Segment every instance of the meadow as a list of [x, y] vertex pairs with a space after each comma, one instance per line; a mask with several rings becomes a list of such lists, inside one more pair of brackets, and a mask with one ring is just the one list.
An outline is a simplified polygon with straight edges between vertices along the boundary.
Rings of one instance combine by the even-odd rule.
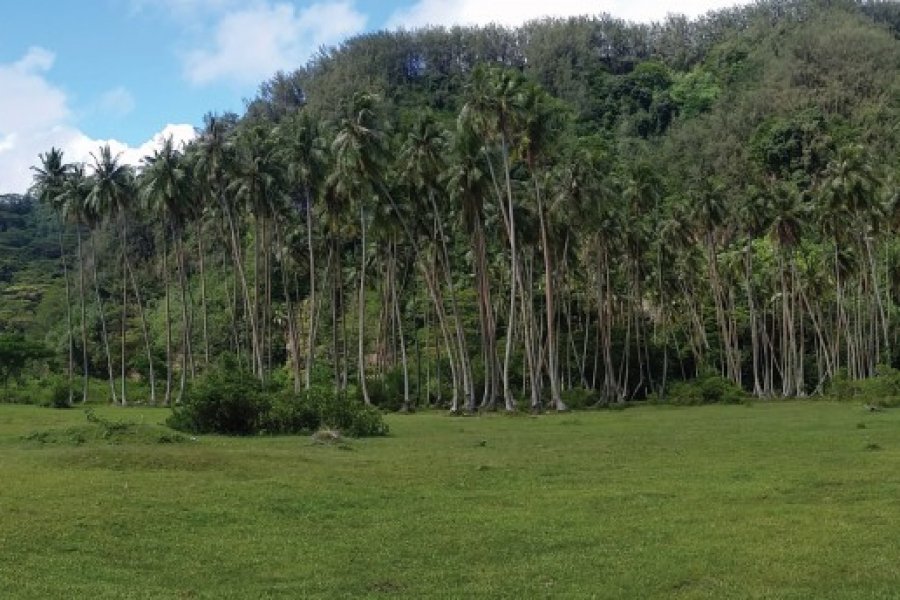
[[[89, 423], [84, 412], [0, 404], [0, 598], [455, 598], [897, 598], [900, 583], [900, 410], [870, 412], [856, 403], [793, 401], [742, 406], [650, 407], [556, 415], [455, 417], [435, 412], [388, 416], [390, 437], [319, 444], [307, 437], [181, 437], [160, 426], [169, 412], [163, 409], [102, 407]], [[141, 424], [116, 434], [101, 428], [123, 421]]]

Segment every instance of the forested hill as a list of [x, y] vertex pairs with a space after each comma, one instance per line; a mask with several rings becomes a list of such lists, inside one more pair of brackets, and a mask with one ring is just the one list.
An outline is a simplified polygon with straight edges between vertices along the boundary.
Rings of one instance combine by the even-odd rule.
[[[896, 183], [900, 172], [900, 8], [896, 3], [783, 0], [713, 13], [695, 21], [674, 17], [659, 25], [632, 25], [608, 16], [533, 22], [515, 30], [496, 27], [383, 32], [360, 36], [323, 52], [303, 68], [266, 81], [243, 115], [208, 115], [199, 139], [183, 152], [166, 146], [135, 173], [105, 152], [84, 172], [50, 151], [42, 157], [34, 194], [65, 217], [72, 305], [87, 304], [83, 320], [74, 309], [71, 342], [96, 377], [126, 372], [146, 379], [151, 369], [200, 377], [210, 361], [231, 353], [261, 379], [357, 389], [365, 399], [387, 403], [441, 401], [456, 409], [529, 404], [534, 407], [664, 396], [674, 382], [698, 377], [763, 397], [821, 394], [831, 382], [867, 379], [900, 364], [900, 210]], [[45, 324], [57, 345], [69, 343], [58, 313]], [[122, 332], [124, 351], [112, 353], [105, 332]]]

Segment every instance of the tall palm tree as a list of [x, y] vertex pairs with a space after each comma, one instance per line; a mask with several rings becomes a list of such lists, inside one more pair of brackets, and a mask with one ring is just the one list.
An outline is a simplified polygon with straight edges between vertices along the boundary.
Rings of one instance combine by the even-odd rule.
[[66, 311], [68, 344], [68, 363], [67, 367], [68, 391], [68, 404], [72, 404], [74, 391], [73, 387], [74, 369], [74, 348], [70, 283], [63, 239], [63, 215], [62, 211], [64, 203], [65, 182], [71, 167], [64, 162], [63, 152], [53, 146], [49, 152], [39, 155], [40, 166], [31, 167], [34, 172], [32, 193], [37, 197], [39, 201], [53, 210], [57, 217], [57, 229], [59, 249], [65, 284]]
[[308, 324], [304, 385], [307, 390], [311, 387], [311, 375], [315, 360], [316, 333], [318, 324], [316, 318], [318, 304], [316, 281], [317, 277], [314, 235], [314, 203], [325, 180], [327, 166], [326, 145], [317, 124], [308, 111], [300, 111], [280, 124], [278, 130], [280, 138], [279, 145], [283, 150], [287, 171], [286, 175], [288, 186], [300, 192], [299, 203], [305, 219], [309, 280]]
[[82, 353], [83, 379], [82, 402], [87, 402], [89, 390], [89, 369], [88, 342], [86, 318], [86, 292], [85, 273], [86, 263], [83, 249], [82, 234], [82, 227], [89, 226], [89, 219], [86, 210], [85, 201], [90, 192], [91, 183], [85, 174], [83, 165], [77, 164], [71, 166], [70, 170], [65, 179], [63, 194], [64, 198], [63, 213], [67, 221], [73, 223], [76, 233], [78, 259], [79, 263], [79, 290], [81, 321]]
[[[181, 154], [174, 146], [172, 138], [164, 140], [163, 145], [151, 155], [144, 158], [145, 165], [141, 173], [140, 182], [140, 197], [150, 210], [161, 217], [163, 224], [162, 238], [163, 242], [163, 263], [162, 268], [165, 285], [165, 327], [167, 372], [164, 405], [170, 405], [172, 398], [172, 388], [174, 365], [172, 347], [172, 333], [170, 309], [169, 239], [180, 236], [185, 219], [187, 199], [185, 193], [186, 178], [181, 162]], [[185, 308], [182, 312], [183, 335], [182, 340], [182, 359], [181, 372], [183, 381], [186, 371], [186, 358], [188, 350], [186, 343], [187, 322]], [[184, 389], [182, 384], [176, 401], [180, 402]]]
[[[442, 181], [446, 186], [451, 199], [459, 206], [464, 228], [473, 238], [474, 283], [478, 300], [479, 320], [485, 376], [485, 383], [481, 406], [491, 411], [495, 408], [497, 398], [502, 395], [500, 384], [500, 366], [498, 360], [497, 345], [496, 316], [491, 295], [491, 277], [487, 257], [486, 217], [484, 199], [489, 193], [490, 181], [481, 141], [469, 127], [460, 127], [452, 141], [452, 160], [445, 170]], [[513, 410], [515, 406], [507, 405], [506, 410]]]
[[381, 177], [381, 170], [386, 154], [386, 139], [376, 115], [377, 96], [366, 93], [358, 93], [351, 101], [348, 115], [342, 119], [332, 146], [335, 163], [334, 170], [330, 177], [334, 189], [358, 208], [361, 243], [358, 298], [358, 378], [364, 401], [370, 403], [366, 379], [365, 348], [366, 246], [366, 231], [369, 218], [366, 205], [377, 188], [384, 189], [384, 183]]
[[130, 166], [121, 162], [120, 155], [114, 156], [108, 144], [101, 147], [98, 154], [91, 154], [93, 161], [93, 186], [86, 200], [92, 211], [109, 221], [117, 220], [120, 228], [120, 241], [122, 272], [121, 359], [121, 388], [119, 401], [123, 406], [127, 404], [126, 385], [127, 376], [126, 343], [127, 315], [127, 274], [128, 268], [127, 245], [127, 224], [126, 213], [134, 194], [134, 173]]

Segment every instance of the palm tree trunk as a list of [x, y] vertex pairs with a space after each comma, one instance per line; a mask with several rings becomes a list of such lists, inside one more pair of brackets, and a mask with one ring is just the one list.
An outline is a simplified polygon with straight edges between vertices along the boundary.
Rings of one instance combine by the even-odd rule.
[[317, 308], [316, 283], [316, 267], [313, 237], [312, 220], [312, 207], [309, 188], [305, 188], [306, 200], [306, 215], [307, 245], [309, 261], [309, 326], [306, 357], [305, 380], [305, 389], [309, 389], [311, 385], [311, 375], [314, 363], [316, 333], [318, 322], [315, 317]]
[[94, 235], [89, 236], [91, 250], [92, 268], [93, 279], [96, 298], [101, 324], [102, 341], [104, 346], [108, 373], [108, 379], [110, 390], [110, 398], [112, 404], [117, 404], [117, 400], [114, 380], [114, 376], [109, 341], [106, 324], [105, 314], [99, 285], [97, 269], [97, 260], [95, 248]]
[[208, 329], [208, 310], [206, 298], [205, 269], [205, 264], [202, 225], [202, 219], [198, 217], [196, 223], [198, 243], [198, 252], [202, 314], [202, 320], [204, 347], [204, 357], [205, 359], [204, 366], [208, 366], [210, 361], [210, 351]]
[[181, 295], [182, 321], [182, 360], [180, 378], [179, 391], [176, 403], [181, 403], [184, 395], [188, 368], [188, 357], [191, 351], [189, 337], [189, 324], [187, 310], [187, 280], [186, 276], [183, 243], [179, 232], [175, 238], [179, 275]]
[[85, 267], [85, 262], [83, 252], [81, 228], [76, 223], [77, 244], [79, 265], [81, 326], [82, 348], [83, 378], [82, 403], [86, 403], [88, 399], [89, 389], [89, 370], [88, 347], [88, 341], [86, 319], [86, 306], [85, 277], [84, 273]]
[[364, 346], [365, 338], [365, 313], [366, 309], [365, 300], [366, 272], [366, 221], [364, 207], [360, 201], [361, 250], [358, 301], [358, 378], [363, 399], [366, 405], [370, 405], [371, 401], [368, 392], [366, 380], [365, 350]]
[[63, 231], [62, 218], [58, 216], [58, 225], [57, 229], [60, 258], [62, 264], [65, 283], [66, 317], [67, 321], [68, 349], [68, 365], [67, 372], [68, 404], [72, 406], [74, 393], [73, 387], [74, 377], [74, 347], [70, 283], [63, 239]]
[[120, 214], [119, 218], [121, 222], [122, 235], [121, 242], [122, 264], [122, 303], [121, 326], [121, 387], [120, 402], [122, 406], [127, 406], [127, 401], [126, 389], [127, 387], [126, 342], [127, 320], [127, 280], [126, 276], [127, 264], [127, 231], [124, 214]]
[[151, 405], [156, 405], [156, 385], [154, 364], [152, 354], [149, 331], [141, 296], [134, 273], [134, 271], [130, 263], [126, 257], [126, 263], [132, 287], [138, 306], [139, 316], [141, 323], [142, 332], [148, 364], [150, 389], [150, 401]]
[[548, 368], [551, 387], [551, 401], [557, 411], [565, 411], [567, 408], [561, 397], [555, 324], [554, 293], [553, 273], [550, 246], [540, 187], [536, 176], [532, 176], [534, 185], [538, 211], [541, 241], [543, 248], [547, 334], [548, 358]]
[[163, 264], [162, 269], [164, 278], [165, 296], [164, 309], [166, 348], [166, 383], [164, 401], [165, 406], [171, 405], [171, 396], [173, 372], [172, 334], [171, 321], [170, 292], [170, 279], [168, 259], [168, 243], [169, 235], [171, 230], [168, 226], [164, 226], [163, 233]]

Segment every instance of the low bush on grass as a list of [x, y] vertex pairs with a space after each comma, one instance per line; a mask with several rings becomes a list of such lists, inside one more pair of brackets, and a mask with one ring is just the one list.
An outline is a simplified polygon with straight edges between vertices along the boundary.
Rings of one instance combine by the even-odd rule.
[[330, 388], [316, 386], [307, 391], [297, 393], [273, 386], [265, 386], [249, 372], [241, 369], [232, 361], [225, 361], [196, 380], [189, 389], [181, 406], [176, 409], [167, 421], [168, 425], [177, 430], [205, 434], [209, 433], [233, 435], [310, 433], [322, 427], [334, 428], [351, 437], [382, 436], [389, 432], [380, 410], [365, 405], [357, 394], [336, 395]]
[[597, 406], [600, 399], [597, 391], [583, 388], [571, 388], [560, 393], [563, 401], [570, 410], [579, 410], [591, 408]]
[[838, 400], [846, 400], [863, 401], [872, 406], [881, 408], [900, 407], [900, 370], [884, 365], [879, 365], [876, 369], [876, 376], [859, 380], [853, 380], [849, 378], [845, 369], [840, 370], [830, 383], [827, 389], [827, 394], [831, 397]]
[[113, 421], [99, 416], [89, 408], [85, 413], [87, 424], [68, 428], [36, 431], [25, 436], [25, 440], [42, 444], [78, 446], [86, 444], [105, 444], [109, 445], [130, 444], [158, 444], [181, 443], [188, 441], [186, 437], [161, 426], [125, 421]]
[[665, 402], [675, 405], [686, 406], [712, 404], [739, 404], [747, 401], [750, 397], [744, 390], [732, 382], [718, 375], [706, 375], [692, 380], [677, 382], [670, 387], [666, 395]]

